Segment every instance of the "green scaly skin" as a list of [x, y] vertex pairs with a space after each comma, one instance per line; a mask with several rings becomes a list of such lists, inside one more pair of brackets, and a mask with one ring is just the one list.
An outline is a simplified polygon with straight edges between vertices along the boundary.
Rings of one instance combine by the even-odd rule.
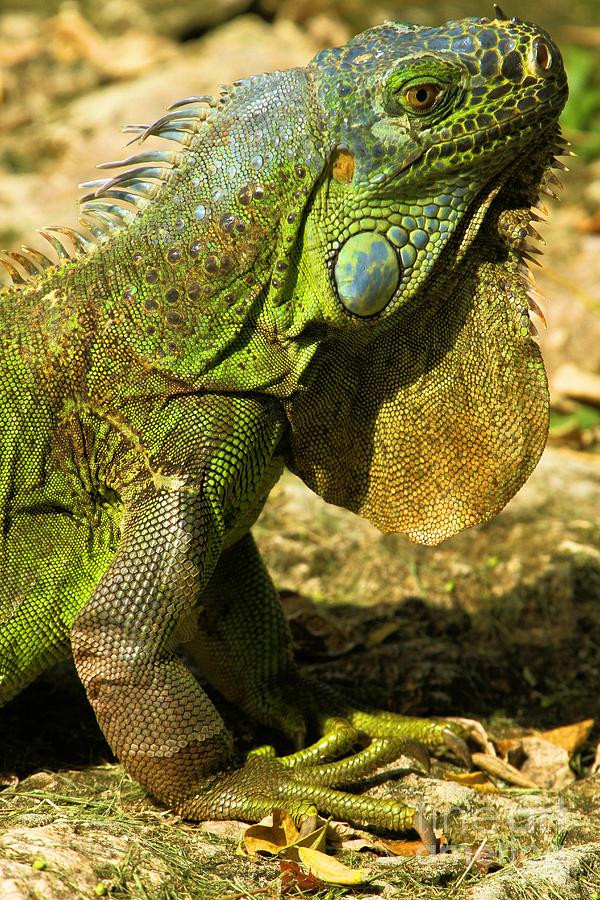
[[[123, 763], [150, 791], [188, 817], [259, 818], [277, 805], [301, 820], [317, 808], [336, 817], [400, 830], [415, 826], [431, 842], [434, 836], [422, 815], [399, 802], [340, 792], [399, 752], [406, 740], [465, 751], [448, 724], [355, 709], [321, 685], [305, 685], [296, 673], [287, 626], [249, 530], [285, 463], [324, 498], [366, 516], [378, 527], [430, 544], [495, 515], [528, 477], [544, 447], [548, 405], [543, 363], [531, 333], [524, 253], [533, 204], [561, 147], [557, 119], [567, 94], [559, 51], [539, 27], [516, 20], [466, 19], [437, 29], [391, 24], [369, 30], [343, 47], [319, 53], [307, 68], [253, 77], [212, 98], [188, 98], [136, 137], [141, 142], [153, 134], [176, 142], [129, 158], [114, 178], [89, 184], [81, 205], [83, 232], [60, 228], [49, 234], [58, 262], [30, 249], [4, 260], [15, 284], [0, 293], [0, 519], [0, 703], [10, 698], [70, 648], [103, 732]], [[263, 750], [236, 767], [231, 737], [218, 713], [174, 650], [180, 643], [222, 695], [302, 747], [309, 728], [321, 735], [316, 744], [281, 759]], [[358, 733], [372, 742], [352, 755]]]

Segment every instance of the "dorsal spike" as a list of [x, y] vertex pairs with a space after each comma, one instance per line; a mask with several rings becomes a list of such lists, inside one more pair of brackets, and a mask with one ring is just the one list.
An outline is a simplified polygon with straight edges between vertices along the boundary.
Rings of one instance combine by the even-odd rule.
[[96, 244], [76, 229], [65, 226], [46, 226], [46, 230], [63, 235], [71, 242], [75, 249], [81, 250], [84, 252], [88, 252], [96, 247]]
[[16, 251], [10, 251], [7, 255], [20, 265], [26, 273], [28, 278], [34, 277], [40, 273], [41, 269], [30, 256]]
[[111, 228], [115, 226], [120, 227], [127, 225], [135, 218], [135, 214], [130, 210], [109, 202], [108, 199], [92, 199], [83, 203], [81, 207], [83, 214], [92, 213], [105, 221]]
[[39, 233], [48, 241], [58, 256], [59, 261], [64, 260], [70, 260], [72, 256], [65, 247], [51, 232], [54, 230], [52, 226], [46, 226], [46, 229], [38, 229]]
[[100, 179], [94, 179], [83, 182], [78, 185], [78, 189], [100, 189], [108, 184], [112, 180], [109, 178], [102, 178]]
[[152, 163], [176, 166], [183, 160], [184, 154], [179, 151], [161, 150], [152, 150], [133, 155], [123, 160], [112, 161], [99, 164], [97, 169], [107, 169], [120, 168], [125, 166]]
[[52, 260], [47, 256], [36, 249], [28, 246], [23, 246], [21, 249], [23, 253], [27, 255], [31, 259], [34, 264], [36, 264], [41, 271], [53, 265]]
[[25, 285], [27, 280], [21, 273], [14, 264], [12, 260], [3, 253], [0, 256], [0, 264], [3, 265], [11, 280], [13, 285], [20, 286]]
[[104, 242], [114, 229], [110, 227], [94, 213], [90, 211], [80, 216], [78, 220], [80, 224], [84, 227], [100, 242]]
[[[168, 168], [142, 166], [137, 168], [124, 171], [115, 176], [99, 186], [96, 192], [97, 196], [102, 194], [104, 190], [107, 190], [119, 184], [128, 185], [136, 185], [145, 183], [147, 179], [156, 179], [160, 181], [168, 181], [171, 176], [172, 170]], [[93, 186], [89, 184], [81, 186]]]
[[528, 291], [528, 305], [531, 310], [538, 315], [545, 328], [547, 328], [547, 324], [544, 313], [532, 295]]
[[185, 98], [184, 98], [173, 103], [166, 108], [170, 111], [178, 109], [184, 106], [197, 103], [203, 103], [213, 108], [216, 108], [218, 104], [216, 97], [212, 95], [197, 95]]
[[155, 195], [148, 192], [136, 189], [135, 193], [131, 190], [124, 190], [110, 189], [98, 194], [94, 192], [84, 195], [80, 198], [80, 202], [87, 202], [91, 200], [98, 199], [99, 196], [112, 199], [131, 204], [138, 209], [143, 209], [147, 203]]
[[526, 250], [521, 250], [521, 258], [529, 263], [531, 263], [541, 268], [542, 264], [538, 259], [533, 256]]
[[126, 129], [130, 133], [135, 130], [138, 132], [131, 140], [127, 142], [126, 147], [137, 141], [142, 142], [148, 137], [152, 135], [165, 139], [176, 141], [184, 146], [188, 146], [192, 143], [193, 136], [197, 133], [197, 129], [177, 128], [167, 125], [163, 128], [155, 129], [152, 125], [142, 128], [135, 126]]
[[187, 124], [192, 124], [205, 121], [210, 115], [210, 110], [208, 110], [196, 107], [188, 110], [180, 111], [174, 111], [167, 113], [160, 117], [148, 126], [146, 130], [147, 134], [154, 134], [165, 125], [170, 125], [182, 123]]
[[527, 232], [530, 237], [544, 245], [546, 244], [546, 242], [542, 235], [535, 229], [533, 225], [528, 224], [527, 228]]

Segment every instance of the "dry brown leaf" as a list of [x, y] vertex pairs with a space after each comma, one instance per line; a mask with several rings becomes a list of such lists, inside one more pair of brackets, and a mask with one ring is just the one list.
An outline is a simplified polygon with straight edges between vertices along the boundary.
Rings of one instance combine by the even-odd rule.
[[513, 751], [522, 747], [522, 738], [506, 738], [502, 739], [495, 739], [494, 741], [496, 748], [500, 753], [502, 757], [506, 757]]
[[531, 735], [523, 738], [523, 749], [526, 756], [521, 768], [522, 774], [533, 782], [539, 787], [554, 790], [559, 790], [575, 782], [575, 776], [569, 765], [569, 754], [564, 748], [549, 741], [538, 735]]
[[467, 785], [467, 786], [484, 784], [490, 781], [482, 771], [472, 771], [470, 772], [464, 772], [456, 773], [450, 772], [446, 773], [445, 778], [454, 782]]
[[274, 809], [271, 816], [262, 822], [248, 827], [243, 836], [243, 845], [249, 855], [253, 856], [259, 853], [268, 853], [272, 855], [277, 855], [283, 850], [299, 840], [300, 834], [295, 824], [287, 812], [279, 809]]
[[586, 741], [594, 725], [594, 719], [587, 719], [582, 721], [568, 725], [545, 731], [539, 733], [540, 737], [564, 749], [570, 754], [574, 754]]
[[473, 763], [486, 772], [500, 778], [510, 784], [520, 787], [534, 789], [538, 789], [539, 786], [534, 782], [525, 776], [517, 769], [506, 762], [496, 757], [492, 757], [487, 754], [479, 753], [473, 753], [472, 756]]
[[[430, 852], [421, 840], [408, 841], [404, 840], [389, 840], [381, 839], [378, 843], [380, 847], [386, 850], [393, 855], [409, 858], [419, 856], [429, 856]], [[448, 844], [444, 836], [436, 840], [436, 854], [442, 851], [440, 849]]]
[[485, 773], [478, 771], [459, 773], [447, 772], [444, 779], [471, 787], [482, 792], [497, 792], [498, 788], [491, 782]]
[[313, 875], [307, 872], [296, 862], [286, 860], [282, 860], [280, 864], [281, 878], [281, 894], [284, 895], [293, 893], [296, 897], [300, 893], [322, 890], [324, 887], [324, 883]]
[[342, 885], [356, 885], [364, 883], [369, 877], [367, 869], [353, 869], [340, 862], [334, 857], [308, 847], [298, 847], [299, 860], [308, 868], [310, 874], [319, 878], [326, 883]]

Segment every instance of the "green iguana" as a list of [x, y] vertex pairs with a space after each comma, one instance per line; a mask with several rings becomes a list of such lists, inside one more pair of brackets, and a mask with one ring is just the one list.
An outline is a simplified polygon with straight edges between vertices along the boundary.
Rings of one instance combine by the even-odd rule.
[[[435, 28], [390, 23], [368, 30], [341, 47], [320, 52], [307, 67], [244, 79], [213, 97], [186, 97], [150, 126], [128, 126], [140, 144], [153, 134], [176, 143], [103, 165], [120, 173], [85, 185], [80, 229], [49, 227], [50, 257], [28, 247], [3, 258], [14, 283], [0, 292], [0, 561], [0, 702], [5, 702], [69, 649], [103, 732], [118, 758], [147, 789], [188, 818], [260, 818], [274, 807], [285, 808], [298, 822], [317, 808], [336, 817], [401, 830], [413, 826], [431, 843], [433, 833], [424, 816], [400, 802], [339, 791], [397, 755], [408, 738], [466, 756], [466, 745], [453, 724], [354, 708], [323, 685], [303, 683], [295, 667], [287, 625], [249, 530], [285, 464], [323, 498], [363, 515], [380, 528], [430, 545], [497, 514], [533, 470], [546, 440], [548, 402], [544, 368], [528, 316], [537, 296], [527, 278], [527, 245], [539, 191], [553, 192], [555, 155], [565, 150], [557, 122], [568, 92], [560, 53], [545, 31], [497, 12], [497, 19], [466, 19]], [[236, 763], [232, 739], [215, 707], [175, 651], [181, 643], [199, 670], [228, 700], [302, 747], [309, 733], [318, 741], [285, 757], [256, 753]], [[353, 754], [358, 733], [371, 742]]]

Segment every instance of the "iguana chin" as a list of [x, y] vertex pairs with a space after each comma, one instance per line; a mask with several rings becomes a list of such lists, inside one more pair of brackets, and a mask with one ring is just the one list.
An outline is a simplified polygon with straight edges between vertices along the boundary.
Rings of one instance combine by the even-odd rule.
[[[407, 738], [466, 755], [460, 736], [451, 724], [355, 709], [321, 684], [306, 685], [296, 672], [287, 626], [249, 530], [285, 463], [326, 500], [356, 511], [381, 528], [430, 544], [495, 515], [531, 473], [545, 444], [548, 402], [544, 369], [528, 316], [537, 295], [526, 278], [531, 209], [541, 190], [552, 193], [554, 154], [564, 151], [557, 122], [568, 92], [561, 57], [548, 35], [533, 24], [502, 17], [464, 20], [434, 28], [388, 23], [362, 33], [343, 47], [321, 51], [306, 68], [247, 78], [214, 97], [186, 97], [150, 126], [130, 126], [139, 144], [154, 135], [176, 143], [103, 165], [110, 177], [89, 183], [81, 204], [81, 229], [48, 228], [51, 257], [28, 247], [3, 257], [14, 284], [0, 292], [0, 517], [0, 701], [6, 701], [70, 648], [98, 721], [116, 754], [139, 782], [186, 817], [259, 817], [280, 806], [300, 821], [316, 808], [336, 817], [396, 829], [416, 827], [430, 843], [434, 835], [424, 816], [399, 801], [340, 792], [398, 753]], [[301, 748], [310, 728], [318, 742], [284, 757], [255, 753], [236, 766], [231, 737], [217, 711], [174, 649], [179, 643], [219, 692], [265, 725], [277, 727]], [[372, 741], [352, 755], [359, 731]]]

